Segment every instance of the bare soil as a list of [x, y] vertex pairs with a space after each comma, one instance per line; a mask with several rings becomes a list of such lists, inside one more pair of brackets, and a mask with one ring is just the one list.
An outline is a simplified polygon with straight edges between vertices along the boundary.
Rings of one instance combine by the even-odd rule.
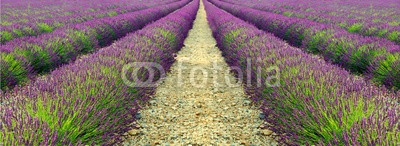
[[260, 111], [245, 94], [242, 85], [235, 86], [236, 78], [229, 72], [229, 68], [221, 54], [220, 50], [216, 46], [216, 42], [208, 25], [203, 4], [201, 3], [193, 28], [189, 33], [188, 37], [185, 41], [185, 47], [177, 54], [176, 61], [173, 65], [171, 71], [157, 88], [156, 93], [145, 107], [140, 112], [140, 119], [133, 123], [136, 127], [126, 133], [123, 145], [234, 145], [275, 145], [279, 144], [275, 140], [275, 135], [272, 131], [263, 128], [265, 123], [260, 117]]

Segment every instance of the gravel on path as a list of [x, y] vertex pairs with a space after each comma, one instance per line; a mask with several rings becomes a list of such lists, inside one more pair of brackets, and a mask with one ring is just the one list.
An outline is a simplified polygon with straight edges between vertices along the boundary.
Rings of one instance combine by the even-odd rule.
[[177, 54], [176, 61], [173, 65], [171, 71], [158, 87], [154, 96], [144, 108], [138, 112], [138, 119], [134, 124], [136, 127], [124, 134], [126, 139], [121, 145], [132, 145], [136, 146], [145, 145], [277, 145], [275, 138], [276, 134], [269, 130], [263, 128], [266, 123], [260, 118], [261, 114], [259, 109], [245, 94], [242, 85], [233, 83], [237, 81], [236, 80], [222, 56], [220, 51], [216, 46], [216, 42], [208, 25], [203, 4], [201, 2], [193, 28], [189, 33], [188, 37], [185, 41], [185, 47]]

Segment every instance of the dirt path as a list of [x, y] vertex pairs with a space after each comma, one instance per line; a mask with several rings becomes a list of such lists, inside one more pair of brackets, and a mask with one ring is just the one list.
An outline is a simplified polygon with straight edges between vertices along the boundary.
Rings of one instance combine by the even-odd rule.
[[136, 122], [138, 129], [132, 129], [127, 134], [128, 136], [123, 145], [229, 145], [278, 145], [272, 137], [271, 131], [259, 129], [264, 122], [259, 118], [260, 112], [257, 107], [250, 105], [251, 101], [245, 96], [242, 86], [230, 87], [225, 81], [235, 82], [235, 78], [228, 72], [229, 68], [217, 47], [206, 19], [206, 14], [203, 4], [201, 4], [194, 26], [185, 42], [185, 46], [177, 55], [177, 60], [172, 67], [171, 71], [157, 89], [156, 94], [146, 107], [140, 111], [141, 118]]

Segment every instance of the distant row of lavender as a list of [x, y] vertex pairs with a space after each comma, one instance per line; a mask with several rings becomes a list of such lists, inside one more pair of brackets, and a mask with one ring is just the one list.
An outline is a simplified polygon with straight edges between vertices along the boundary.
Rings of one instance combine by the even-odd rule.
[[[355, 10], [347, 9], [341, 9], [334, 11], [327, 14], [322, 12], [318, 8], [312, 7], [309, 9], [301, 9], [297, 8], [292, 4], [286, 5], [282, 7], [276, 6], [267, 1], [263, 1], [260, 5], [260, 1], [236, 0], [223, 0], [223, 1], [250, 7], [256, 9], [275, 13], [284, 15], [290, 17], [304, 18], [310, 20], [327, 24], [333, 24], [340, 27], [345, 29], [350, 32], [360, 34], [366, 36], [374, 36], [384, 38], [394, 42], [399, 45], [400, 43], [400, 10], [393, 10], [395, 15], [389, 19], [375, 18], [375, 13], [366, 16], [364, 15], [358, 16], [360, 15], [355, 14]], [[342, 6], [348, 6], [349, 4], [355, 2], [349, 2], [346, 4], [347, 0]], [[390, 15], [390, 11], [384, 7], [380, 10], [388, 10], [387, 15]], [[308, 0], [304, 0], [299, 3], [310, 3]], [[363, 1], [358, 3], [361, 5], [368, 2]], [[311, 9], [317, 9], [316, 11], [309, 10]], [[353, 16], [353, 14], [355, 18], [346, 16]], [[399, 5], [396, 9], [400, 9]], [[348, 15], [341, 16], [346, 13]], [[280, 3], [285, 3], [285, 0]], [[323, 6], [319, 6], [320, 9]]]
[[365, 37], [347, 32], [347, 31], [337, 27], [311, 21], [306, 19], [292, 18], [273, 13], [266, 12], [224, 2], [217, 0], [209, 0], [213, 3], [236, 16], [242, 19], [252, 23], [259, 28], [274, 34], [276, 36], [287, 41], [294, 46], [303, 48], [307, 51], [319, 54], [332, 63], [337, 64], [357, 74], [361, 74], [368, 79], [391, 88], [400, 89], [400, 46], [381, 38], [369, 37]]
[[128, 33], [142, 28], [142, 27], [151, 22], [161, 18], [187, 4], [191, 0], [183, 0], [169, 4], [155, 7], [135, 12], [128, 13], [112, 17], [97, 19], [90, 21], [59, 29], [51, 33], [41, 35], [37, 37], [27, 37], [16, 39], [0, 47], [0, 62], [2, 65], [0, 74], [2, 78], [0, 89], [5, 90], [21, 83], [23, 83], [33, 78], [38, 74], [42, 74], [47, 72], [71, 61], [75, 60], [77, 56], [95, 51], [97, 48], [109, 45], [115, 40], [124, 36]]
[[[1, 35], [0, 40], [1, 44], [14, 39], [26, 36], [36, 36], [45, 33], [52, 32], [56, 29], [63, 26], [69, 25], [73, 25], [77, 23], [80, 23], [95, 19], [99, 19], [100, 18], [116, 16], [122, 14], [136, 11], [140, 10], [159, 5], [162, 5], [177, 1], [179, 0], [169, 0], [160, 2], [156, 1], [149, 1], [148, 3], [144, 4], [133, 1], [130, 3], [135, 3], [128, 6], [123, 6], [116, 8], [84, 13], [79, 13], [63, 16], [55, 17], [44, 19], [40, 19], [40, 17], [30, 17], [26, 19], [26, 22], [13, 23], [7, 26], [0, 27], [0, 33]], [[52, 15], [50, 12], [48, 15]]]
[[[400, 18], [400, 10], [398, 9], [399, 5], [397, 0], [384, 0], [380, 1], [368, 0], [362, 0], [344, 1], [340, 0], [320, 1], [314, 1], [312, 2], [304, 0], [265, 0], [258, 4], [259, 9], [261, 7], [282, 9], [282, 8], [290, 10], [300, 11], [307, 12], [315, 12], [327, 14], [333, 16], [340, 16], [348, 18], [352, 18], [360, 20], [367, 19], [374, 22], [387, 22], [392, 23], [393, 26], [396, 25]], [[247, 4], [255, 1], [231, 0], [223, 0], [227, 2], [236, 2], [234, 3], [243, 2]], [[256, 2], [248, 6], [255, 7]]]
[[132, 5], [133, 0], [116, 0], [112, 1], [102, 0], [91, 0], [79, 1], [57, 0], [58, 1], [50, 0], [31, 0], [27, 1], [23, 0], [2, 0], [2, 14], [1, 16], [2, 20], [1, 25], [6, 26], [12, 24], [16, 22], [26, 22], [30, 18], [45, 19], [76, 14], [79, 13], [86, 13], [104, 11], [121, 7], [126, 6]]
[[99, 3], [93, 3], [96, 1], [66, 1], [64, 0], [60, 1], [42, 0], [44, 1], [39, 0], [25, 1], [21, 0], [9, 1], [2, 2], [2, 8], [1, 10], [2, 12], [1, 18], [2, 18], [1, 24], [2, 27], [10, 25], [15, 23], [22, 22], [28, 22], [28, 18], [47, 19], [55, 17], [64, 16], [80, 13], [86, 13], [102, 11], [119, 7], [121, 6], [117, 4], [126, 4], [124, 3], [115, 3], [113, 4], [104, 0], [100, 0]]
[[[399, 93], [395, 94], [390, 92], [385, 88], [378, 88], [350, 74], [346, 71], [336, 66], [315, 57], [289, 45], [272, 35], [266, 33], [205, 1], [208, 20], [219, 47], [230, 66], [238, 67], [242, 70], [251, 69], [251, 74], [243, 73], [244, 78], [251, 76], [251, 87], [246, 86], [246, 92], [255, 99], [264, 101], [262, 108], [266, 119], [271, 125], [271, 129], [280, 134], [282, 142], [292, 145], [400, 145], [400, 117]], [[271, 86], [264, 84], [258, 85], [257, 77], [261, 77], [261, 83], [268, 82]], [[251, 59], [249, 69], [247, 59]]]
[[121, 77], [123, 66], [133, 62], [152, 62], [159, 63], [166, 71], [174, 61], [173, 53], [175, 53], [181, 48], [198, 10], [199, 1], [195, 0], [179, 10], [134, 33], [129, 35], [118, 41], [113, 45], [102, 49], [96, 53], [85, 57], [72, 64], [61, 67], [50, 74], [24, 87], [18, 87], [11, 92], [0, 97], [0, 132], [0, 141], [5, 145], [95, 145], [111, 145], [119, 140], [116, 133], [122, 134], [134, 119], [136, 112], [140, 108], [137, 104], [138, 100], [147, 100], [148, 92], [152, 93], [154, 88], [135, 88], [126, 86]]
[[[396, 9], [399, 7], [397, 0], [384, 0], [380, 1], [368, 0], [360, 0], [344, 1], [340, 0], [320, 1], [309, 2], [305, 1], [293, 0], [264, 0], [269, 2], [273, 5], [275, 5], [280, 7], [284, 7], [292, 9], [296, 9], [312, 11], [321, 11], [322, 13], [326, 13], [331, 15], [335, 15], [353, 17], [370, 17], [386, 19], [395, 18], [400, 18], [400, 16], [396, 16], [400, 10]], [[336, 14], [333, 12], [341, 12]], [[241, 1], [239, 0], [232, 0], [235, 1]]]

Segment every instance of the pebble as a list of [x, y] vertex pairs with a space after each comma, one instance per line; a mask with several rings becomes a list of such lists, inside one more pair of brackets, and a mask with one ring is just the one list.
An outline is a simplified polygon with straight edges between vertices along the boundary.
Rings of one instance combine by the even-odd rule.
[[136, 129], [131, 129], [133, 130], [129, 130], [128, 133], [130, 136], [135, 136], [139, 134], [140, 132], [140, 131]]
[[270, 136], [273, 132], [273, 131], [266, 129], [264, 130], [262, 130], [262, 134], [268, 136]]

